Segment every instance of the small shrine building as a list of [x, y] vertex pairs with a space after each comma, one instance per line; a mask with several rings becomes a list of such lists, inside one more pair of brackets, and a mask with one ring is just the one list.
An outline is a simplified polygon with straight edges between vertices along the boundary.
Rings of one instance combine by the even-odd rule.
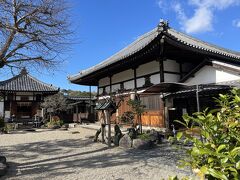
[[0, 96], [2, 97], [0, 100], [0, 116], [4, 117], [5, 120], [11, 120], [13, 117], [15, 121], [19, 122], [32, 120], [35, 116], [42, 117], [43, 115], [43, 111], [40, 106], [40, 104], [46, 96], [52, 95], [59, 92], [59, 88], [57, 88], [49, 84], [44, 83], [30, 75], [25, 68], [21, 70], [20, 74], [13, 77], [9, 79], [4, 81], [0, 81]]

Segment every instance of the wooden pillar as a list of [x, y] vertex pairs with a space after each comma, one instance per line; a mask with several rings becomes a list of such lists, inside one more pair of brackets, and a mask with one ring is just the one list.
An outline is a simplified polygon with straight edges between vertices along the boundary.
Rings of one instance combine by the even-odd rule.
[[99, 85], [97, 88], [97, 97], [99, 97]]
[[[89, 103], [89, 113], [91, 114], [92, 113], [91, 100], [92, 99], [91, 94], [91, 86], [89, 86], [89, 98], [90, 96]], [[88, 115], [88, 117], [89, 117], [89, 116]]]
[[109, 76], [110, 80], [110, 96], [112, 93], [112, 75]]
[[76, 110], [77, 118], [77, 122], [79, 122], [78, 109], [78, 104], [76, 104]]
[[160, 45], [159, 60], [160, 75], [160, 82], [164, 82], [164, 64], [163, 64], [166, 59], [164, 52], [164, 35], [160, 40]]
[[106, 115], [108, 127], [108, 147], [111, 147], [111, 127], [110, 114], [109, 110], [105, 111], [107, 112], [107, 117]]
[[10, 100], [10, 119], [12, 115], [12, 100]]
[[[164, 49], [165, 51], [164, 46], [164, 36], [162, 36], [160, 40], [160, 45], [159, 60], [160, 76], [160, 83], [164, 82], [165, 81], [164, 74], [164, 62], [166, 59]], [[162, 116], [162, 121], [164, 127], [165, 124], [165, 104], [163, 98], [163, 93], [161, 93], [160, 98], [161, 98], [160, 101], [160, 113]]]
[[137, 67], [133, 68], [134, 72], [134, 89], [137, 89], [137, 77], [136, 68]]
[[163, 59], [160, 58], [159, 60], [160, 74], [160, 83], [164, 82], [164, 68], [163, 65], [164, 67], [163, 63]]
[[[164, 127], [166, 123], [165, 122], [165, 104], [163, 98], [164, 97], [162, 92], [159, 97], [160, 99], [160, 107], [159, 112], [160, 110], [160, 114], [162, 117], [162, 126]], [[160, 127], [161, 127], [160, 123], [159, 126]]]

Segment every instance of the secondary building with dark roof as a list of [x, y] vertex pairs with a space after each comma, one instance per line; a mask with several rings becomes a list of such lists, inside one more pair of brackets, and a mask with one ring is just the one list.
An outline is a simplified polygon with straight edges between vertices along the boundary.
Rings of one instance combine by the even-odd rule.
[[126, 47], [102, 62], [79, 73], [69, 77], [70, 82], [81, 85], [98, 86], [98, 95], [99, 101], [110, 95], [115, 94], [124, 93], [128, 95], [113, 117], [121, 116], [125, 111], [130, 110], [126, 102], [130, 97], [131, 93], [141, 94], [141, 99], [146, 107], [142, 120], [143, 125], [163, 127], [169, 127], [173, 120], [180, 117], [185, 112], [191, 113], [197, 110], [195, 93], [191, 94], [190, 92], [196, 92], [196, 84], [200, 87], [199, 91], [200, 103], [200, 110], [207, 106], [212, 106], [212, 101], [208, 99], [216, 95], [220, 92], [224, 92], [233, 86], [238, 86], [240, 78], [240, 53], [223, 48], [200, 40], [175, 30], [169, 26], [168, 22], [161, 21], [157, 27], [143, 35]]
[[42, 82], [28, 74], [27, 69], [23, 68], [19, 75], [14, 76], [14, 77], [4, 81], [0, 81], [0, 94], [3, 98], [1, 104], [0, 115], [5, 117], [5, 119], [11, 119], [13, 116], [16, 121], [28, 120], [32, 119], [35, 115], [42, 116], [42, 110], [40, 104], [46, 96], [54, 94], [59, 92], [59, 89], [49, 84]]

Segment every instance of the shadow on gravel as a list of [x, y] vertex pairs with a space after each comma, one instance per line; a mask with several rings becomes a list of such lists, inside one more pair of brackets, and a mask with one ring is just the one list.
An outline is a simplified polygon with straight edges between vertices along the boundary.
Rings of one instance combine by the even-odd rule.
[[[44, 173], [48, 175], [46, 178], [50, 179], [56, 177], [73, 173], [80, 173], [78, 170], [82, 168], [87, 169], [92, 169], [93, 173], [95, 168], [106, 168], [115, 166], [128, 165], [139, 162], [144, 163], [144, 166], [155, 167], [155, 168], [160, 164], [162, 164], [175, 167], [177, 160], [185, 155], [182, 150], [176, 149], [166, 144], [162, 144], [151, 150], [135, 150], [131, 149], [126, 151], [117, 147], [113, 148], [109, 148], [105, 145], [94, 143], [89, 139], [73, 139], [69, 140], [64, 140], [48, 141], [12, 146], [2, 147], [1, 151], [4, 152], [4, 155], [11, 160], [16, 159], [20, 162], [23, 160], [23, 163], [18, 163], [14, 162], [9, 162], [9, 172], [5, 178], [13, 177], [21, 179], [21, 176], [28, 175], [36, 176], [39, 174]], [[38, 157], [46, 155], [46, 159], [42, 158], [38, 160]], [[62, 149], [66, 149], [63, 152]], [[185, 171], [179, 170], [185, 173]]]

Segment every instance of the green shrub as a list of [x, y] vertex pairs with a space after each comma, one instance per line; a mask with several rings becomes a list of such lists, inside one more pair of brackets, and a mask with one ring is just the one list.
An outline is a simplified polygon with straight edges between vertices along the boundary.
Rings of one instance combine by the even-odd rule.
[[139, 138], [143, 140], [150, 140], [150, 134], [148, 133], [143, 133], [139, 135], [138, 134], [138, 138]]
[[207, 108], [205, 111], [193, 114], [193, 116], [184, 115], [183, 118], [185, 122], [183, 123], [179, 121], [178, 122], [185, 126], [189, 131], [197, 125], [200, 130], [200, 135], [202, 136], [202, 140], [200, 140], [199, 136], [193, 135], [190, 133], [183, 132], [179, 132], [176, 136], [178, 140], [182, 139], [186, 142], [193, 142], [193, 147], [186, 152], [191, 156], [189, 160], [182, 160], [182, 166], [190, 166], [202, 179], [206, 178], [211, 179], [221, 179], [225, 180], [232, 179], [240, 179], [240, 89], [233, 89], [230, 94], [222, 95], [221, 93], [220, 96], [216, 101], [219, 107], [220, 108], [209, 111]]
[[61, 119], [57, 116], [52, 116], [52, 117], [48, 123], [47, 121], [47, 127], [50, 128], [54, 127], [55, 126], [62, 126], [64, 124], [62, 120], [59, 120]]
[[2, 129], [2, 132], [6, 133], [10, 133], [9, 132], [14, 130], [14, 124], [12, 123], [5, 123], [5, 125]]

